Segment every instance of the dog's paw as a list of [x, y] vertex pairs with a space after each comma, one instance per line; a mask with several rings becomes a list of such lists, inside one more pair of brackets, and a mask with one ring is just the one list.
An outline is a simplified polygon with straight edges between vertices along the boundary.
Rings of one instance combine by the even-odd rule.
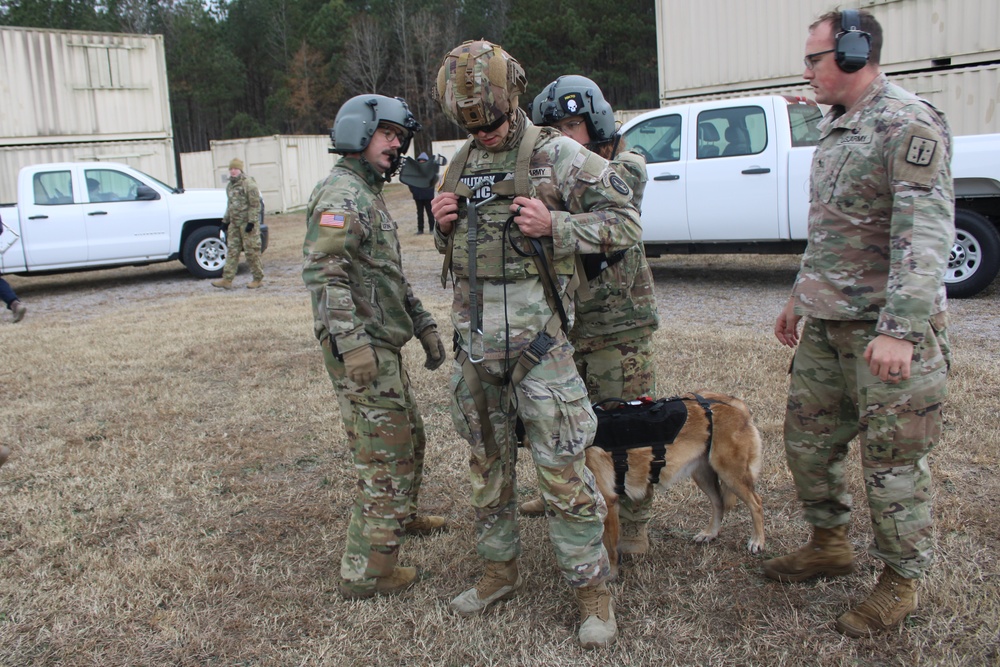
[[763, 549], [763, 542], [758, 541], [753, 538], [749, 538], [747, 545], [747, 549], [750, 554], [756, 555], [761, 553]]
[[713, 532], [711, 531], [703, 530], [694, 537], [694, 541], [697, 543], [702, 544], [708, 543], [714, 540], [718, 535], [718, 531]]

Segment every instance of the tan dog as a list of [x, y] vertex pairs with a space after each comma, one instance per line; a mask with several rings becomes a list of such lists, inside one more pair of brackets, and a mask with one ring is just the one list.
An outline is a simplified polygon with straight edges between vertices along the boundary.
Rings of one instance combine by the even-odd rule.
[[[737, 496], [750, 510], [753, 526], [752, 535], [747, 544], [748, 552], [755, 554], [761, 552], [765, 541], [762, 502], [755, 490], [755, 483], [762, 464], [762, 442], [746, 404], [738, 398], [710, 392], [680, 396], [687, 408], [687, 419], [673, 442], [666, 447], [665, 464], [660, 473], [658, 485], [663, 491], [677, 481], [691, 477], [712, 502], [711, 522], [693, 539], [700, 543], [711, 541], [718, 536], [725, 510], [734, 507]], [[612, 455], [597, 445], [586, 449], [586, 465], [593, 473], [608, 505], [603, 541], [610, 557], [613, 574], [617, 574], [619, 557], [618, 544], [620, 533], [618, 495], [615, 491], [615, 474]], [[625, 478], [625, 491], [632, 500], [641, 500], [654, 491], [648, 480], [653, 459], [652, 446], [627, 450], [628, 469]], [[696, 397], [706, 399], [711, 411], [711, 421]]]

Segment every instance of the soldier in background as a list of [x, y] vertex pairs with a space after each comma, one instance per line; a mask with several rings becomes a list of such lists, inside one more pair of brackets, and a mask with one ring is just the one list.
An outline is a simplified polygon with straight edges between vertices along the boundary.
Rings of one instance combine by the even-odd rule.
[[227, 256], [221, 279], [211, 282], [214, 287], [230, 289], [237, 272], [240, 254], [244, 252], [252, 274], [252, 281], [246, 285], [248, 289], [260, 288], [264, 277], [261, 259], [261, 239], [258, 221], [260, 213], [260, 191], [255, 181], [243, 172], [244, 165], [241, 159], [235, 158], [229, 164], [230, 178], [226, 188], [228, 201], [227, 209], [222, 221], [222, 228], [227, 237]]
[[[582, 256], [590, 293], [583, 297], [578, 291], [576, 302], [576, 320], [569, 336], [577, 368], [587, 386], [591, 403], [611, 398], [635, 399], [643, 396], [656, 397], [656, 386], [651, 337], [659, 323], [652, 278], [643, 247], [641, 242], [626, 250]], [[584, 76], [569, 75], [558, 78], [543, 89], [530, 106], [534, 124], [550, 126], [608, 160], [633, 191], [633, 202], [639, 209], [647, 176], [644, 157], [626, 149], [617, 130], [613, 110], [596, 83]], [[652, 492], [636, 504], [626, 494], [620, 497], [621, 534], [620, 549], [623, 554], [645, 554], [649, 547], [647, 526], [653, 497]], [[525, 516], [544, 513], [544, 500], [540, 497], [523, 503], [519, 509]]]
[[452, 599], [451, 608], [462, 616], [480, 613], [498, 600], [512, 597], [524, 583], [517, 562], [521, 549], [517, 520], [515, 419], [523, 420], [541, 491], [547, 501], [549, 531], [561, 572], [575, 592], [580, 610], [579, 643], [588, 649], [613, 643], [617, 632], [612, 596], [605, 583], [611, 571], [602, 540], [606, 506], [586, 465], [584, 450], [593, 440], [597, 422], [573, 359], [573, 348], [565, 334], [572, 326], [576, 253], [608, 253], [633, 246], [642, 234], [631, 190], [604, 159], [549, 128], [536, 128], [516, 104], [526, 85], [522, 66], [499, 46], [482, 40], [462, 43], [445, 57], [436, 86], [444, 115], [473, 135], [452, 159], [442, 189], [432, 203], [436, 246], [446, 255], [445, 268], [452, 273], [455, 293], [453, 313], [457, 359], [451, 383], [453, 423], [471, 447], [472, 504], [476, 513], [477, 552], [485, 561], [485, 571], [475, 586]]
[[[822, 137], [812, 162], [808, 245], [790, 298], [775, 323], [774, 332], [780, 343], [797, 348], [792, 367], [785, 423], [785, 453], [813, 535], [808, 544], [793, 553], [763, 563], [764, 575], [782, 582], [798, 582], [818, 575], [843, 576], [856, 569], [847, 533], [852, 503], [843, 475], [849, 443], [860, 434], [861, 460], [874, 539], [868, 552], [885, 565], [870, 596], [835, 621], [839, 632], [856, 638], [896, 627], [918, 606], [917, 584], [933, 560], [932, 488], [927, 456], [940, 437], [950, 352], [946, 330], [946, 296], [943, 282], [954, 232], [954, 194], [950, 170], [951, 136], [943, 115], [925, 101], [888, 82], [878, 68], [883, 30], [867, 11], [828, 12], [808, 29], [804, 77], [815, 91], [816, 102], [832, 106], [820, 126]], [[801, 337], [797, 326], [805, 316]]]
[[417, 568], [397, 566], [399, 549], [406, 534], [425, 534], [445, 527], [443, 517], [416, 515], [426, 444], [424, 429], [399, 352], [416, 333], [426, 353], [426, 368], [433, 370], [445, 362], [446, 354], [434, 321], [413, 293], [402, 271], [397, 227], [382, 198], [382, 188], [399, 166], [400, 159], [419, 125], [402, 99], [371, 94], [350, 98], [338, 112], [331, 135], [334, 151], [342, 155], [325, 180], [316, 185], [307, 205], [307, 230], [304, 245], [303, 279], [311, 294], [315, 335], [321, 343], [326, 368], [337, 394], [348, 442], [359, 477], [340, 574], [339, 592], [347, 599], [397, 593], [414, 583]]

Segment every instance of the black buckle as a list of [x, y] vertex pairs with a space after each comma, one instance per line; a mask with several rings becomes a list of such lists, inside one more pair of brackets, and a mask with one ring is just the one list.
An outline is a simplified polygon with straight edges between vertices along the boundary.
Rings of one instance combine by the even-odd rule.
[[548, 334], [542, 330], [521, 354], [528, 354], [535, 364], [539, 363], [542, 358], [556, 343], [556, 339]]

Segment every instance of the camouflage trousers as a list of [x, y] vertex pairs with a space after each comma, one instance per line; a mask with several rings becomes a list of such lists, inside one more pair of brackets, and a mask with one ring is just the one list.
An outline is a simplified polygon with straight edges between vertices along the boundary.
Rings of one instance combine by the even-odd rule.
[[784, 429], [786, 455], [808, 523], [827, 529], [848, 523], [853, 502], [844, 480], [844, 464], [850, 442], [860, 434], [861, 462], [874, 537], [868, 552], [908, 578], [919, 578], [933, 559], [933, 537], [931, 479], [927, 456], [939, 439], [942, 429], [941, 405], [946, 396], [946, 378], [951, 359], [946, 330], [930, 328], [924, 341], [914, 347], [910, 378], [895, 385], [881, 382], [869, 369], [863, 351], [876, 334], [874, 321], [835, 321], [807, 318], [793, 362]]
[[[452, 417], [458, 431], [471, 445], [470, 475], [472, 486], [471, 500], [476, 516], [477, 552], [482, 558], [493, 561], [508, 561], [521, 555], [521, 545], [517, 519], [516, 469], [517, 441], [515, 430], [516, 416], [524, 423], [541, 493], [546, 500], [549, 534], [560, 570], [571, 586], [596, 585], [610, 576], [609, 561], [602, 540], [607, 507], [585, 462], [584, 448], [592, 442], [596, 429], [596, 418], [588, 400], [585, 387], [574, 365], [571, 345], [563, 339], [562, 344], [552, 348], [511, 393], [511, 387], [482, 383], [498, 449], [497, 453], [487, 453], [478, 411], [459, 364], [455, 362], [451, 385], [453, 394]], [[487, 361], [479, 364], [496, 377], [500, 377], [502, 361]]]
[[378, 378], [368, 387], [356, 385], [346, 376], [343, 362], [334, 357], [327, 338], [323, 343], [324, 362], [336, 392], [357, 476], [357, 490], [348, 527], [346, 547], [341, 563], [341, 579], [360, 589], [373, 586], [375, 578], [391, 574], [404, 536], [404, 525], [415, 517], [418, 493], [421, 483], [426, 442], [423, 424], [412, 395], [409, 378], [398, 353], [375, 346], [378, 363]]
[[233, 223], [226, 229], [227, 251], [227, 256], [222, 276], [223, 279], [231, 282], [236, 276], [241, 252], [245, 253], [247, 262], [251, 271], [254, 280], [262, 280], [264, 276], [261, 258], [261, 248], [262, 242], [258, 223], [254, 223], [254, 230], [249, 233], [244, 231], [244, 226]]
[[[591, 403], [596, 403], [607, 398], [620, 398], [631, 400], [643, 396], [657, 398], [655, 374], [655, 366], [652, 361], [652, 344], [649, 337], [626, 342], [610, 343], [604, 347], [588, 352], [577, 351], [574, 355], [576, 366], [586, 385]], [[619, 497], [619, 515], [623, 521], [630, 523], [648, 523], [653, 497], [652, 492], [640, 501], [634, 501], [625, 494]]]

